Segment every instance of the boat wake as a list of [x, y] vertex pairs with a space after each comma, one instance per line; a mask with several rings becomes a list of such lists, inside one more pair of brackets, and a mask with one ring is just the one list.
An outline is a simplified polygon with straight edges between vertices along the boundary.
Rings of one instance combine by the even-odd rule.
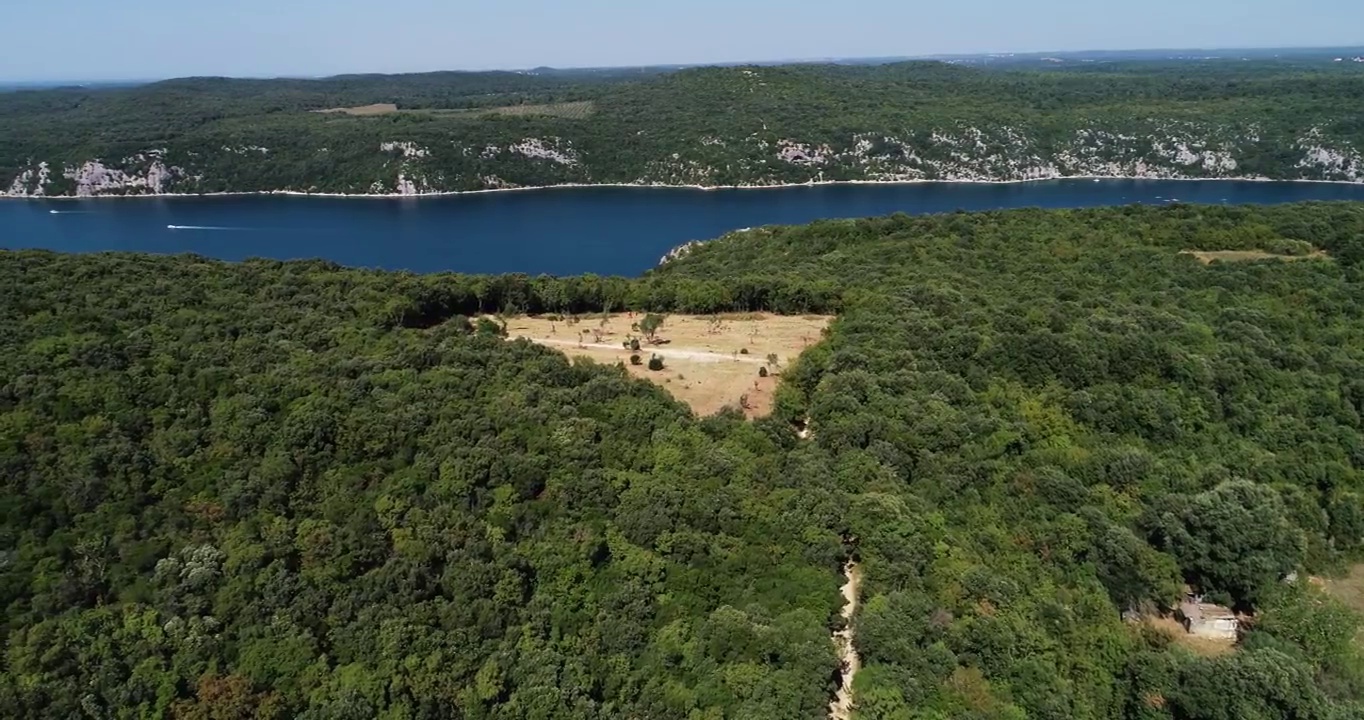
[[85, 214], [89, 214], [89, 211], [69, 210], [49, 210], [49, 213], [53, 215]]
[[181, 225], [167, 225], [167, 230], [178, 231], [245, 231], [251, 228], [218, 226], [203, 226]]

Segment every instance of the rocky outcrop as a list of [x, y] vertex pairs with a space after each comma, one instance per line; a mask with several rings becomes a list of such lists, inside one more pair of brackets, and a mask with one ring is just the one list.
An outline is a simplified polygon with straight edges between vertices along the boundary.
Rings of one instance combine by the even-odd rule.
[[[163, 159], [164, 151], [154, 150], [123, 159], [119, 164], [111, 166], [98, 159], [88, 161], [76, 166], [64, 166], [62, 175], [75, 190], [69, 194], [78, 197], [92, 197], [106, 195], [156, 195], [169, 193], [177, 183], [189, 177], [183, 168], [167, 165]], [[40, 197], [51, 196], [51, 171], [49, 163], [44, 161], [22, 173], [13, 180], [5, 195], [17, 197]]]
[[704, 241], [693, 240], [672, 249], [660, 258], [658, 265], [661, 266], [669, 262], [682, 258], [689, 254], [692, 250], [701, 245]]
[[1364, 179], [1364, 163], [1359, 152], [1353, 148], [1331, 145], [1324, 139], [1320, 130], [1314, 128], [1298, 141], [1298, 148], [1304, 153], [1304, 157], [1297, 163], [1297, 167], [1315, 174], [1325, 175], [1325, 179], [1331, 179], [1358, 182]]
[[32, 168], [26, 170], [16, 177], [6, 191], [6, 195], [16, 197], [43, 197], [46, 193], [47, 186], [50, 181], [50, 168], [48, 162], [40, 162], [36, 169]]
[[404, 159], [417, 159], [429, 157], [430, 153], [428, 149], [417, 145], [411, 142], [385, 142], [380, 145], [381, 152], [400, 153]]
[[[368, 186], [339, 189], [343, 193], [415, 195], [470, 189], [505, 189], [538, 185], [616, 183], [644, 186], [764, 186], [829, 181], [894, 182], [925, 181], [1031, 181], [1073, 177], [1175, 179], [1272, 179], [1364, 182], [1364, 156], [1348, 142], [1316, 127], [1284, 140], [1291, 155], [1266, 169], [1264, 130], [1252, 123], [1235, 127], [1147, 118], [1124, 120], [1121, 129], [1096, 120], [1071, 129], [965, 124], [896, 132], [858, 132], [844, 138], [804, 139], [766, 129], [727, 138], [702, 134], [688, 145], [655, 158], [638, 157], [633, 167], [615, 156], [609, 169], [594, 166], [592, 155], [561, 136], [527, 137], [508, 144], [457, 142], [443, 145], [394, 140], [377, 143], [377, 152], [385, 154], [385, 174]], [[213, 178], [223, 153], [181, 153], [194, 173], [166, 162], [166, 150], [149, 150], [115, 163], [94, 158], [73, 166], [36, 158], [13, 177], [0, 179], [4, 195], [21, 197], [161, 194], [192, 191], [203, 177]], [[223, 152], [255, 162], [273, 162], [280, 153], [254, 144], [222, 146]], [[332, 178], [305, 177], [280, 187], [247, 187], [242, 190], [314, 192]], [[328, 152], [328, 163], [348, 171], [365, 170], [370, 161]], [[239, 177], [241, 159], [222, 170]], [[640, 131], [641, 147], [648, 147], [648, 131]]]
[[558, 164], [575, 167], [581, 164], [580, 157], [571, 144], [559, 138], [551, 138], [547, 140], [531, 138], [509, 146], [507, 150], [512, 153], [522, 155], [528, 158], [546, 160]]
[[[63, 176], [75, 182], [77, 197], [90, 197], [113, 194], [164, 194], [173, 182], [184, 176], [183, 169], [167, 167], [159, 158], [153, 158], [143, 171], [130, 171], [106, 166], [100, 161], [89, 161], [78, 167], [65, 169]], [[146, 161], [146, 156], [137, 156], [136, 161]]]

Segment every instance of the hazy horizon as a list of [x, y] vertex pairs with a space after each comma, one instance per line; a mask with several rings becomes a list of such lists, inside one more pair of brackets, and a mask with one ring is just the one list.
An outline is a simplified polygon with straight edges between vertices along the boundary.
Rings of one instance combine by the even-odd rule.
[[187, 77], [224, 77], [238, 79], [323, 79], [335, 76], [381, 74], [414, 74], [448, 72], [525, 72], [543, 68], [559, 71], [619, 70], [637, 68], [657, 68], [793, 64], [810, 64], [824, 62], [855, 62], [885, 59], [898, 60], [938, 59], [1018, 56], [1022, 57], [1055, 55], [1064, 56], [1096, 54], [1189, 53], [1233, 53], [1241, 51], [1262, 53], [1275, 51], [1311, 53], [1331, 50], [1364, 52], [1364, 41], [1356, 44], [1310, 46], [1212, 47], [1163, 47], [1091, 48], [1080, 50], [1040, 50], [994, 51], [989, 50], [923, 55], [859, 55], [727, 60], [690, 63], [657, 62], [628, 65], [569, 65], [565, 66], [543, 65], [512, 67], [486, 67], [474, 68], [452, 67], [425, 68], [390, 72], [358, 70], [321, 74], [241, 74], [168, 75], [143, 77], [71, 77], [47, 79], [33, 79], [0, 77], [0, 86], [58, 86], [68, 84], [130, 85]]
[[619, 5], [608, 0], [516, 0], [462, 7], [437, 0], [393, 0], [380, 4], [359, 0], [238, 0], [227, 7], [168, 0], [135, 0], [134, 7], [86, 0], [63, 3], [28, 3], [7, 10], [7, 25], [15, 30], [0, 64], [2, 82], [119, 81], [207, 75], [245, 77], [319, 77], [339, 74], [527, 69], [536, 67], [591, 68], [758, 63], [841, 58], [1086, 52], [1104, 48], [1139, 50], [1260, 49], [1356, 46], [1363, 43], [1364, 4], [1342, 0], [1306, 0], [1292, 5], [1276, 0], [1151, 0], [1116, 20], [1110, 8], [1084, 0], [1041, 0], [1026, 5], [1000, 0], [969, 0], [916, 8], [893, 0], [697, 0], [684, 4]]

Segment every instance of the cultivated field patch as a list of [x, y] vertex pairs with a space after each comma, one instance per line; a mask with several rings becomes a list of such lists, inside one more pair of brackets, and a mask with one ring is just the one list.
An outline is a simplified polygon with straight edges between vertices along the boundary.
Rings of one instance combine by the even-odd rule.
[[[517, 317], [508, 320], [507, 329], [509, 338], [523, 338], [559, 350], [572, 357], [581, 357], [607, 364], [623, 363], [631, 374], [658, 384], [701, 416], [711, 415], [726, 407], [740, 408], [748, 418], [763, 417], [771, 412], [773, 395], [782, 371], [805, 349], [821, 340], [831, 316], [778, 316], [765, 314], [689, 315], [667, 315], [653, 342], [634, 326], [646, 317], [638, 312], [621, 314], [583, 316], [579, 318]], [[664, 362], [662, 370], [651, 370], [648, 363], [655, 354]], [[632, 338], [640, 340], [640, 350], [634, 353], [625, 346]], [[640, 356], [640, 365], [631, 364], [632, 354]]]

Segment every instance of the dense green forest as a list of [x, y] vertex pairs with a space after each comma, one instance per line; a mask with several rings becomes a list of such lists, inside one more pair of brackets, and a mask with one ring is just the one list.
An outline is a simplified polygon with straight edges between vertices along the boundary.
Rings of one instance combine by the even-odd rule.
[[[428, 276], [347, 269], [321, 262], [218, 262], [192, 256], [0, 252], [0, 708], [14, 718], [390, 718], [787, 720], [823, 718], [839, 677], [830, 632], [841, 627], [840, 566], [854, 556], [865, 574], [854, 638], [866, 667], [855, 677], [855, 720], [1022, 719], [1205, 720], [1361, 718], [1364, 681], [1358, 619], [1304, 580], [1359, 562], [1364, 538], [1364, 205], [1314, 204], [1255, 208], [1181, 206], [905, 216], [766, 229], [724, 237], [637, 279]], [[827, 337], [784, 371], [774, 416], [749, 423], [737, 411], [699, 419], [655, 386], [503, 335], [487, 313], [622, 310], [839, 312]], [[1122, 613], [1158, 616], [1188, 585], [1249, 615], [1235, 651], [1207, 658]], [[1293, 260], [1201, 264], [1187, 250], [1260, 250]]]
[[[807, 65], [593, 73], [447, 73], [298, 80], [181, 79], [130, 88], [0, 92], [0, 193], [67, 195], [292, 191], [346, 193], [415, 193], [580, 183], [747, 185], [848, 180], [1014, 180], [1069, 176], [1264, 177], [1279, 179], [1364, 180], [1364, 126], [1356, 109], [1364, 96], [1364, 68], [1351, 62], [1227, 61], [1180, 63], [1103, 63], [1052, 70], [975, 68], [930, 61], [875, 66]], [[318, 112], [383, 105], [365, 116]]]

